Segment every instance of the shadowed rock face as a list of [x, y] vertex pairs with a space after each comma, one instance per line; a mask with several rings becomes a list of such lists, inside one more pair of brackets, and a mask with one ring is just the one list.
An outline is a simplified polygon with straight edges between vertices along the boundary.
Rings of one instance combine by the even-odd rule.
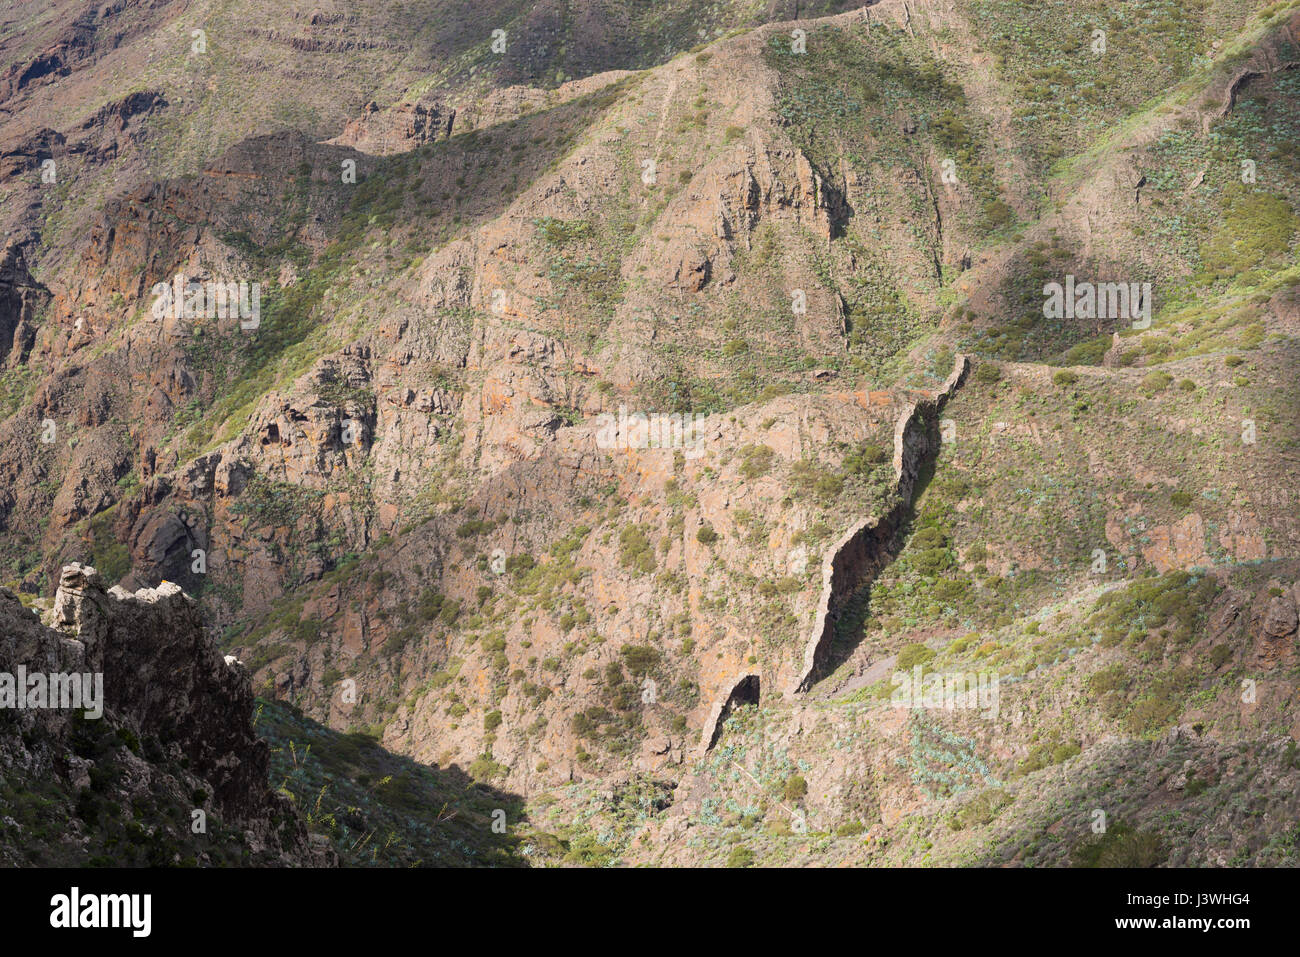
[[[288, 802], [268, 787], [269, 752], [253, 727], [253, 695], [249, 679], [239, 662], [222, 657], [203, 631], [195, 603], [172, 582], [130, 594], [117, 587], [106, 593], [93, 566], [64, 566], [54, 604], [44, 624], [7, 590], [0, 590], [0, 674], [102, 676], [102, 720], [84, 717], [85, 708], [7, 709], [0, 713], [0, 770], [41, 779], [59, 793], [76, 797], [84, 824], [70, 820], [70, 836], [95, 838], [95, 826], [83, 809], [93, 801], [85, 792], [127, 805], [147, 795], [174, 805], [180, 816], [149, 821], [175, 842], [191, 831], [193, 810], [203, 809], [249, 863], [328, 864], [332, 858], [312, 845]], [[101, 736], [109, 734], [128, 746], [104, 749]], [[0, 857], [9, 857], [16, 848], [0, 846]]]
[[9, 244], [0, 254], [0, 366], [15, 365], [23, 361], [31, 348], [35, 332], [33, 325], [37, 313], [50, 299], [49, 292], [32, 278], [27, 269], [21, 247]]
[[756, 706], [760, 704], [761, 698], [761, 685], [759, 676], [751, 674], [740, 679], [727, 698], [714, 724], [709, 739], [710, 749], [715, 744], [721, 732], [722, 726], [735, 708], [743, 706]]

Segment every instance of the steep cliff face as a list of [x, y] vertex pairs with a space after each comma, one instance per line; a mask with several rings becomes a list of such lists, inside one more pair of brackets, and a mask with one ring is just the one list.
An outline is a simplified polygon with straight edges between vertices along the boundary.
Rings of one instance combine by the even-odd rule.
[[[193, 601], [172, 583], [130, 594], [117, 587], [106, 593], [94, 568], [74, 564], [63, 569], [53, 607], [43, 623], [8, 590], [0, 593], [0, 755], [6, 811], [0, 854], [7, 864], [112, 862], [120, 864], [231, 863], [318, 866], [332, 862], [331, 851], [310, 840], [292, 805], [268, 786], [269, 750], [254, 730], [253, 697], [247, 673], [233, 658], [224, 658], [205, 634]], [[74, 697], [42, 696], [58, 682], [76, 681]]]
[[33, 279], [27, 267], [21, 246], [10, 244], [0, 252], [0, 355], [5, 356], [1, 365], [12, 368], [26, 361], [35, 337], [35, 326], [41, 312], [50, 300], [49, 291]]

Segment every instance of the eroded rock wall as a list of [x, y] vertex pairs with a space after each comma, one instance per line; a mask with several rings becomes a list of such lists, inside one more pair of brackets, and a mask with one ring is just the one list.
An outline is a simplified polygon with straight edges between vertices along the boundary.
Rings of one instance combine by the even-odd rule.
[[927, 462], [937, 453], [940, 442], [938, 415], [969, 374], [970, 362], [967, 356], [959, 355], [947, 380], [934, 397], [912, 403], [899, 418], [895, 432], [894, 464], [896, 487], [896, 503], [884, 516], [868, 518], [848, 530], [828, 553], [824, 561], [822, 596], [811, 639], [805, 651], [804, 672], [792, 692], [806, 692], [820, 675], [833, 641], [836, 620], [846, 600], [875, 577], [883, 566], [892, 559], [891, 545], [911, 508], [916, 484]]

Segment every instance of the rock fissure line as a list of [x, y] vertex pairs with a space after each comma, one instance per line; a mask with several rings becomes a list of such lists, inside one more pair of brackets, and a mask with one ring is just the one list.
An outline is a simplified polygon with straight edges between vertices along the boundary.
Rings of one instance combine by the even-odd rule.
[[[785, 693], [785, 697], [806, 693], [821, 676], [833, 643], [836, 623], [849, 599], [872, 580], [893, 557], [891, 546], [903, 521], [912, 508], [916, 483], [927, 463], [937, 454], [939, 443], [938, 415], [969, 374], [971, 364], [967, 355], [957, 355], [949, 377], [935, 396], [910, 403], [896, 423], [894, 439], [895, 504], [883, 518], [868, 518], [850, 528], [824, 557], [822, 594], [799, 678]], [[739, 704], [759, 704], [759, 676], [751, 672], [738, 676], [727, 696], [715, 704], [701, 739], [700, 753], [707, 753], [716, 744], [726, 719]]]
[[917, 481], [926, 465], [936, 456], [940, 445], [938, 416], [969, 374], [971, 360], [965, 355], [958, 355], [948, 378], [936, 396], [911, 403], [897, 421], [894, 439], [895, 503], [884, 516], [868, 518], [851, 527], [828, 552], [823, 562], [823, 583], [821, 599], [809, 641], [805, 648], [804, 668], [788, 694], [806, 693], [821, 678], [830, 655], [838, 619], [849, 599], [872, 581], [894, 557], [892, 546], [903, 521], [912, 508]]

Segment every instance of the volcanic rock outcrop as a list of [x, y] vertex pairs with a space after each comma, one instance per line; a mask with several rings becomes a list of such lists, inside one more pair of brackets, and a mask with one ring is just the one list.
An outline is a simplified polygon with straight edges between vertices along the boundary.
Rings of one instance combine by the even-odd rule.
[[[0, 590], [0, 674], [9, 677], [25, 705], [0, 694], [0, 775], [43, 782], [50, 799], [68, 806], [63, 842], [37, 849], [29, 839], [40, 829], [40, 820], [10, 815], [0, 843], [0, 861], [51, 863], [78, 861], [84, 850], [100, 851], [106, 863], [232, 862], [291, 865], [332, 863], [332, 856], [312, 842], [288, 802], [268, 787], [269, 750], [253, 728], [253, 696], [248, 674], [235, 662], [227, 662], [204, 633], [194, 601], [171, 582], [130, 594], [117, 587], [105, 592], [95, 568], [76, 564], [63, 567], [55, 602], [44, 623], [8, 590]], [[119, 809], [147, 804], [152, 808], [146, 831], [126, 830], [127, 844], [142, 846], [144, 857], [136, 859], [114, 839]], [[38, 685], [53, 689], [55, 675], [81, 685], [76, 695], [40, 697]]]

